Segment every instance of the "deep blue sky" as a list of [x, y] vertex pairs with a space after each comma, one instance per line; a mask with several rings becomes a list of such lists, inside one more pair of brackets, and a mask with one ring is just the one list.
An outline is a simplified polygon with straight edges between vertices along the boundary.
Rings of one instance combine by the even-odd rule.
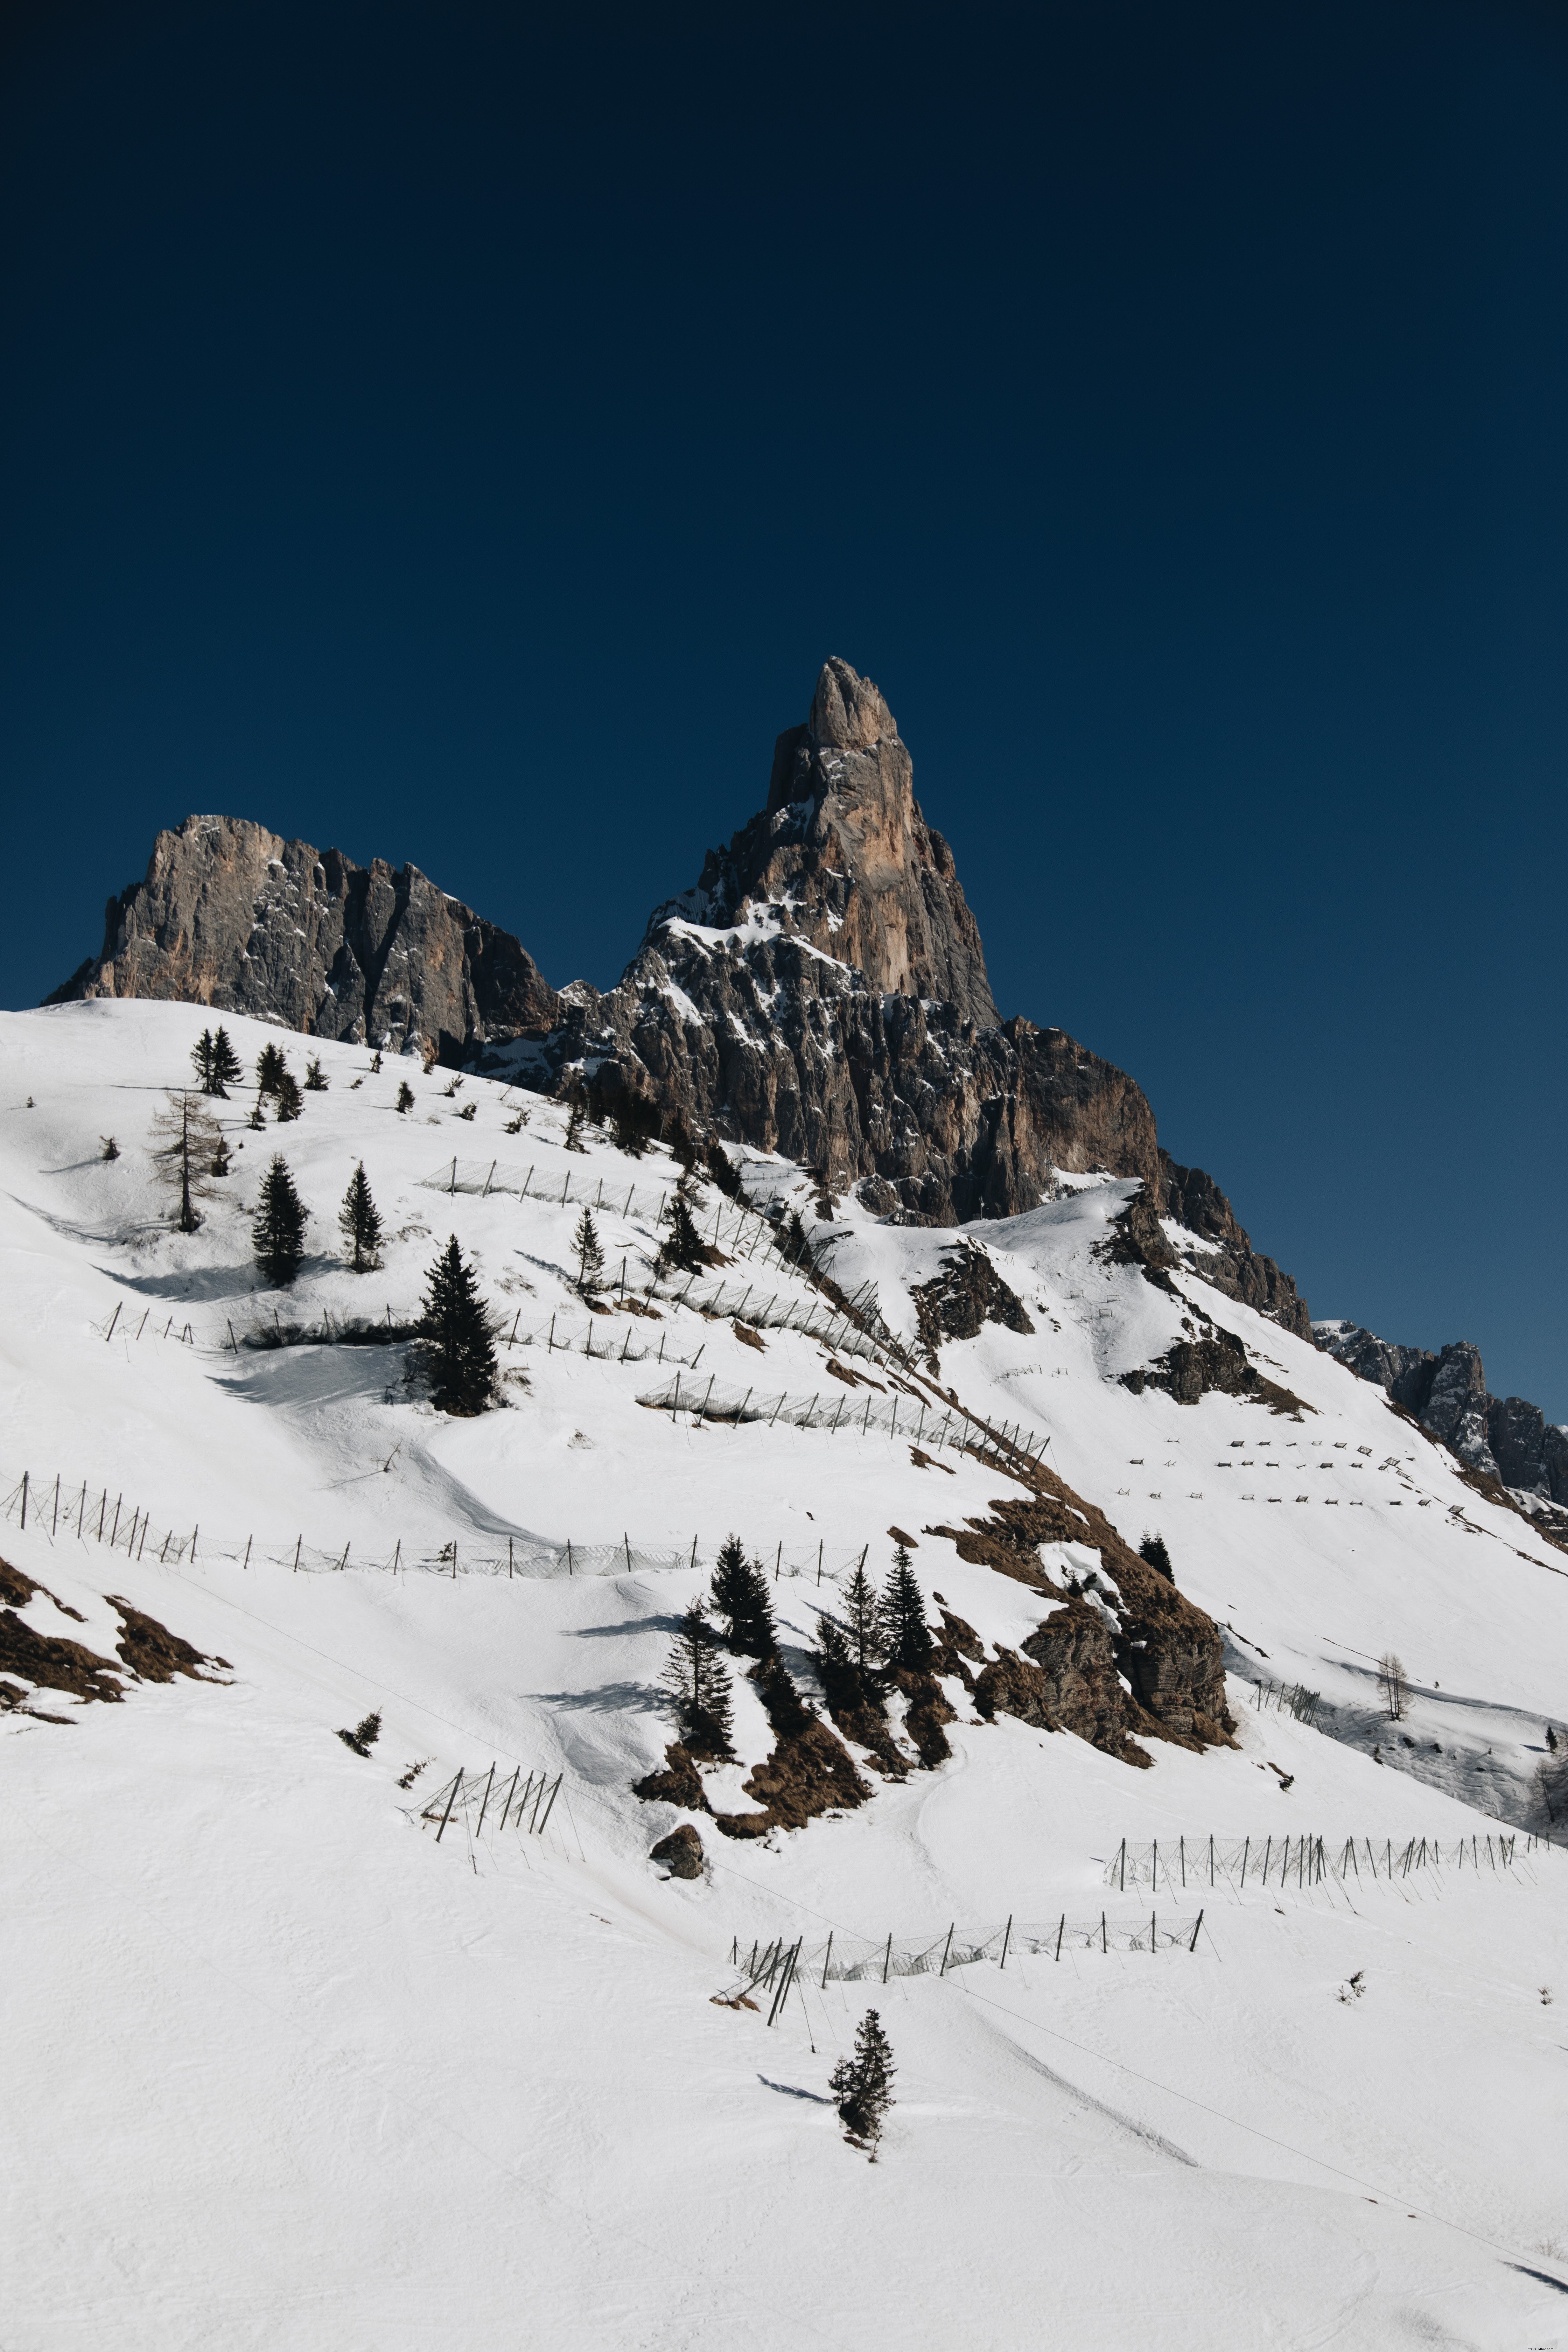
[[143, 869], [156, 826], [220, 809], [366, 857], [410, 858], [525, 940], [552, 979], [616, 977], [647, 917], [762, 800], [774, 732], [803, 716], [817, 664], [837, 651], [883, 686], [913, 752], [922, 805], [953, 844], [1004, 1008], [1063, 1025], [1140, 1078], [1176, 1157], [1209, 1167], [1312, 1303], [1411, 1341], [1479, 1340], [1491, 1381], [1568, 1419], [1562, 951], [1568, 698], [1568, 49], [1558, 9], [1511, 4], [1133, 5], [528, 10], [452, 0], [113, 5], [12, 3], [0, 38], [5, 365], [0, 376], [0, 748], [11, 814], [0, 1001], [33, 1003], [100, 943], [103, 898]]

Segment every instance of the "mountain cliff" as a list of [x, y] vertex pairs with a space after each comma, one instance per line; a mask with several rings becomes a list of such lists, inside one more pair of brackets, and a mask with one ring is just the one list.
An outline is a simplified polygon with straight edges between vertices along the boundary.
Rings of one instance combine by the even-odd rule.
[[302, 1033], [414, 1053], [433, 1046], [443, 1060], [458, 1060], [479, 1041], [547, 1031], [559, 1014], [559, 1000], [519, 941], [443, 893], [413, 865], [395, 870], [379, 858], [362, 867], [338, 851], [283, 839], [254, 823], [225, 816], [190, 816], [178, 830], [159, 832], [145, 877], [108, 902], [103, 948], [46, 1001], [50, 1004], [100, 996], [174, 999], [274, 1021]]
[[1097, 1171], [1142, 1180], [1150, 1201], [1192, 1239], [1182, 1256], [1218, 1289], [1306, 1336], [1309, 1313], [1289, 1276], [1256, 1252], [1214, 1180], [1162, 1152], [1150, 1104], [1134, 1080], [1058, 1029], [1000, 1016], [951, 850], [914, 799], [912, 761], [881, 692], [837, 656], [823, 665], [806, 719], [777, 737], [765, 803], [723, 847], [709, 850], [695, 885], [656, 908], [637, 952], [614, 990], [550, 988], [521, 942], [443, 893], [416, 868], [354, 861], [230, 817], [193, 817], [157, 838], [146, 877], [108, 905], [104, 945], [49, 1002], [100, 995], [179, 998], [275, 1021], [307, 1034], [475, 1064], [549, 1093], [593, 1080], [598, 1100], [633, 1094], [692, 1125], [794, 1160], [816, 1172], [825, 1202], [852, 1187], [873, 1213], [908, 1223], [946, 1225], [1017, 1214], [1058, 1195], [1060, 1179]]

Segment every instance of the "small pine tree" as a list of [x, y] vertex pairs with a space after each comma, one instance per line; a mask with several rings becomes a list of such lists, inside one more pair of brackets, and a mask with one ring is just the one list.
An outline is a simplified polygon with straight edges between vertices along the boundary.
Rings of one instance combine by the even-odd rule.
[[782, 1255], [790, 1263], [808, 1268], [814, 1265], [812, 1247], [798, 1211], [792, 1208], [780, 1245]]
[[352, 1271], [361, 1275], [377, 1267], [384, 1228], [361, 1161], [357, 1166], [346, 1192], [337, 1222], [352, 1254]]
[[370, 1074], [380, 1074], [382, 1067], [382, 1055], [378, 1049], [374, 1055], [370, 1068]]
[[326, 1091], [329, 1087], [329, 1082], [322, 1070], [319, 1056], [308, 1057], [304, 1085], [307, 1091]]
[[221, 1097], [225, 1090], [216, 1078], [216, 1043], [211, 1029], [204, 1029], [191, 1054], [191, 1060], [203, 1094], [211, 1097]]
[[400, 1083], [395, 1107], [398, 1113], [405, 1114], [413, 1108], [416, 1097], [408, 1082], [405, 1080]]
[[1173, 1565], [1163, 1538], [1157, 1533], [1144, 1534], [1139, 1547], [1139, 1556], [1159, 1573], [1173, 1584], [1175, 1580]]
[[258, 1055], [256, 1066], [258, 1092], [264, 1096], [275, 1093], [279, 1081], [286, 1074], [286, 1063], [280, 1048], [270, 1041]]
[[583, 1297], [588, 1297], [602, 1286], [604, 1272], [604, 1255], [592, 1213], [584, 1207], [574, 1235], [574, 1248], [578, 1258], [576, 1286]]
[[111, 1136], [100, 1138], [104, 1147], [101, 1155], [101, 1160], [107, 1162], [117, 1160], [121, 1156], [115, 1137]]
[[679, 1737], [692, 1755], [710, 1759], [731, 1759], [731, 1699], [728, 1673], [715, 1652], [702, 1599], [693, 1599], [682, 1617], [678, 1635], [660, 1678], [672, 1696]]
[[504, 1132], [509, 1135], [514, 1135], [521, 1132], [527, 1123], [525, 1112], [521, 1107], [505, 1127]]
[[872, 1675], [879, 1663], [882, 1651], [882, 1616], [874, 1586], [865, 1573], [863, 1558], [845, 1588], [844, 1605], [847, 1622], [847, 1645], [857, 1670], [863, 1678]]
[[907, 1548], [900, 1542], [895, 1549], [894, 1564], [880, 1602], [883, 1646], [890, 1669], [920, 1672], [929, 1664], [933, 1648], [925, 1621], [925, 1605]]
[[667, 1213], [669, 1230], [661, 1247], [660, 1258], [667, 1266], [695, 1273], [708, 1261], [708, 1255], [685, 1197], [678, 1191], [672, 1197]]
[[243, 1075], [238, 1056], [226, 1029], [220, 1025], [215, 1034], [213, 1051], [213, 1066], [216, 1084], [214, 1091], [222, 1097], [228, 1086], [238, 1084]]
[[731, 1535], [721, 1549], [711, 1585], [711, 1606], [724, 1622], [731, 1649], [741, 1654], [764, 1660], [777, 1655], [778, 1643], [767, 1579], [760, 1562], [747, 1559], [738, 1537]]
[[368, 1757], [380, 1734], [382, 1722], [380, 1711], [366, 1716], [353, 1730], [340, 1729], [337, 1736], [353, 1751], [363, 1757]]
[[847, 2137], [871, 2149], [873, 2161], [888, 2109], [894, 2104], [891, 2086], [896, 2075], [890, 2046], [881, 2027], [878, 2011], [868, 2010], [857, 2031], [853, 2058], [841, 2060], [830, 2077], [830, 2084]]
[[262, 1113], [262, 1096], [259, 1090], [247, 1124], [252, 1130], [260, 1130], [264, 1129], [265, 1123]]
[[563, 1147], [568, 1151], [582, 1153], [587, 1149], [581, 1139], [584, 1115], [581, 1100], [574, 1100], [571, 1104]]
[[853, 1713], [865, 1705], [870, 1694], [844, 1631], [825, 1614], [818, 1619], [817, 1643], [813, 1660], [830, 1713]]
[[213, 1162], [222, 1140], [220, 1129], [198, 1095], [187, 1092], [170, 1092], [164, 1108], [153, 1117], [153, 1158], [161, 1181], [179, 1193], [179, 1203], [175, 1215], [176, 1229], [188, 1234], [196, 1231], [202, 1222], [195, 1203], [208, 1195]]
[[490, 1319], [480, 1299], [472, 1268], [464, 1260], [455, 1236], [429, 1271], [421, 1330], [433, 1401], [438, 1409], [453, 1414], [472, 1415], [483, 1411], [493, 1402], [498, 1374]]
[[212, 1160], [210, 1172], [213, 1178], [221, 1179], [230, 1173], [231, 1160], [226, 1138], [220, 1134]]
[[259, 1202], [253, 1227], [253, 1246], [256, 1262], [272, 1285], [281, 1287], [293, 1284], [303, 1259], [304, 1227], [309, 1214], [299, 1198], [289, 1168], [281, 1156], [275, 1156], [262, 1181]]
[[302, 1109], [302, 1096], [299, 1084], [285, 1068], [279, 1076], [273, 1090], [276, 1106], [276, 1118], [279, 1123], [290, 1123], [300, 1117]]

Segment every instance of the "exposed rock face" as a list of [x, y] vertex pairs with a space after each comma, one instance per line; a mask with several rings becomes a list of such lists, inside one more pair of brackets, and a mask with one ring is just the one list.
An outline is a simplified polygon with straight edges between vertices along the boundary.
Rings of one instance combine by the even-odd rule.
[[1292, 1280], [1270, 1259], [1254, 1252], [1247, 1235], [1236, 1218], [1229, 1201], [1205, 1171], [1180, 1167], [1162, 1150], [1160, 1159], [1166, 1213], [1200, 1239], [1219, 1246], [1209, 1249], [1184, 1248], [1181, 1253], [1182, 1264], [1225, 1294], [1265, 1315], [1302, 1339], [1311, 1338], [1310, 1316]]
[[[1226, 1706], [1222, 1639], [1213, 1621], [1130, 1547], [1100, 1510], [1081, 1500], [1042, 1465], [1028, 1473], [1037, 1493], [1032, 1501], [997, 1501], [991, 1518], [959, 1528], [940, 1526], [926, 1532], [951, 1538], [962, 1558], [992, 1567], [1063, 1603], [1021, 1644], [1024, 1654], [1003, 1651], [974, 1677], [975, 1704], [982, 1713], [1009, 1712], [1042, 1727], [1068, 1729], [1130, 1764], [1149, 1762], [1136, 1738], [1154, 1737], [1195, 1748], [1226, 1742], [1235, 1727]], [[1039, 1564], [1038, 1544], [1067, 1540], [1097, 1549], [1104, 1573], [1100, 1600], [1061, 1591]]]
[[746, 924], [754, 912], [840, 963], [859, 970], [873, 992], [942, 1001], [978, 1029], [996, 1027], [1001, 1019], [990, 990], [980, 938], [945, 841], [927, 825], [912, 793], [912, 762], [879, 690], [836, 657], [820, 672], [809, 719], [777, 738], [766, 807], [722, 850], [710, 851], [696, 887], [655, 910], [644, 945], [678, 919], [722, 930]]
[[1194, 1268], [1227, 1293], [1306, 1333], [1307, 1307], [1272, 1262], [1257, 1257], [1223, 1194], [1202, 1171], [1179, 1170], [1159, 1150], [1152, 1110], [1135, 1082], [1059, 1031], [997, 1016], [976, 929], [942, 838], [929, 828], [913, 796], [911, 762], [881, 694], [837, 658], [822, 669], [808, 720], [778, 738], [766, 806], [721, 850], [710, 851], [696, 887], [656, 909], [637, 956], [608, 995], [574, 984], [559, 1030], [534, 1061], [534, 1082], [549, 1086], [573, 1066], [647, 1093], [688, 1119], [816, 1168], [826, 1180], [858, 1182], [867, 1206], [906, 1222], [947, 1224], [1018, 1213], [1054, 1193], [1056, 1171], [1142, 1178], [1150, 1201], [1187, 1221], [1217, 1246], [1194, 1255]]
[[1306, 1329], [1306, 1307], [1272, 1262], [1258, 1256], [1213, 1181], [1161, 1153], [1148, 1101], [1131, 1079], [1060, 1031], [998, 1016], [977, 929], [947, 846], [913, 798], [911, 760], [878, 688], [836, 657], [820, 672], [807, 720], [778, 738], [765, 805], [723, 848], [710, 851], [694, 887], [656, 909], [639, 950], [615, 990], [550, 989], [520, 942], [436, 888], [417, 868], [356, 864], [236, 818], [195, 817], [157, 837], [147, 877], [109, 905], [104, 945], [49, 1002], [102, 994], [167, 997], [268, 1019], [304, 1033], [500, 1067], [544, 1090], [585, 1073], [681, 1113], [692, 1128], [780, 1152], [819, 1172], [825, 1186], [855, 1182], [876, 1213], [941, 1225], [1014, 1214], [1054, 1194], [1057, 1171], [1142, 1179], [1149, 1200], [1213, 1245], [1189, 1254], [1194, 1271], [1295, 1329]]
[[986, 1252], [971, 1244], [959, 1246], [939, 1276], [912, 1291], [922, 1341], [933, 1363], [943, 1339], [963, 1339], [976, 1337], [988, 1319], [1024, 1334], [1032, 1334], [1035, 1327], [1020, 1299], [997, 1272]]
[[188, 817], [179, 831], [158, 834], [145, 879], [108, 903], [104, 948], [47, 1001], [56, 1003], [101, 995], [172, 999], [247, 1014], [321, 1037], [355, 1039], [395, 1051], [436, 1048], [443, 1061], [458, 1063], [490, 1037], [546, 1033], [558, 1017], [559, 1001], [519, 941], [450, 898], [411, 865], [395, 872], [380, 859], [363, 868], [338, 852], [285, 840], [249, 822], [224, 817]]
[[1547, 1423], [1540, 1408], [1520, 1398], [1499, 1399], [1488, 1393], [1480, 1351], [1471, 1341], [1452, 1342], [1438, 1353], [1386, 1341], [1359, 1326], [1326, 1321], [1312, 1328], [1316, 1343], [1362, 1377], [1380, 1386], [1470, 1467], [1495, 1477], [1515, 1492], [1568, 1507], [1568, 1428]]
[[673, 1877], [688, 1880], [699, 1879], [704, 1874], [705, 1856], [700, 1835], [693, 1824], [682, 1823], [655, 1843], [650, 1852], [650, 1860], [663, 1864]]

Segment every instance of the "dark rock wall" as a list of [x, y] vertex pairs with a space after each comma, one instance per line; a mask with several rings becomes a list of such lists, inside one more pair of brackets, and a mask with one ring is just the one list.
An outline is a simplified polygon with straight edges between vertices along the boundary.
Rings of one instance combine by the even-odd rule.
[[1568, 1429], [1549, 1423], [1540, 1408], [1520, 1398], [1497, 1399], [1488, 1392], [1480, 1350], [1470, 1341], [1451, 1342], [1438, 1353], [1386, 1341], [1361, 1327], [1327, 1323], [1313, 1333], [1319, 1345], [1363, 1378], [1378, 1385], [1469, 1467], [1499, 1479], [1506, 1487], [1568, 1507]]
[[285, 840], [246, 820], [193, 816], [177, 831], [158, 834], [146, 877], [108, 904], [103, 949], [47, 1001], [58, 1003], [103, 995], [178, 1000], [271, 1021], [307, 1034], [359, 1040], [396, 1051], [434, 1046], [447, 1062], [458, 1062], [489, 1036], [544, 1033], [557, 1019], [559, 1001], [519, 941], [443, 893], [416, 867], [359, 866], [338, 852]]

